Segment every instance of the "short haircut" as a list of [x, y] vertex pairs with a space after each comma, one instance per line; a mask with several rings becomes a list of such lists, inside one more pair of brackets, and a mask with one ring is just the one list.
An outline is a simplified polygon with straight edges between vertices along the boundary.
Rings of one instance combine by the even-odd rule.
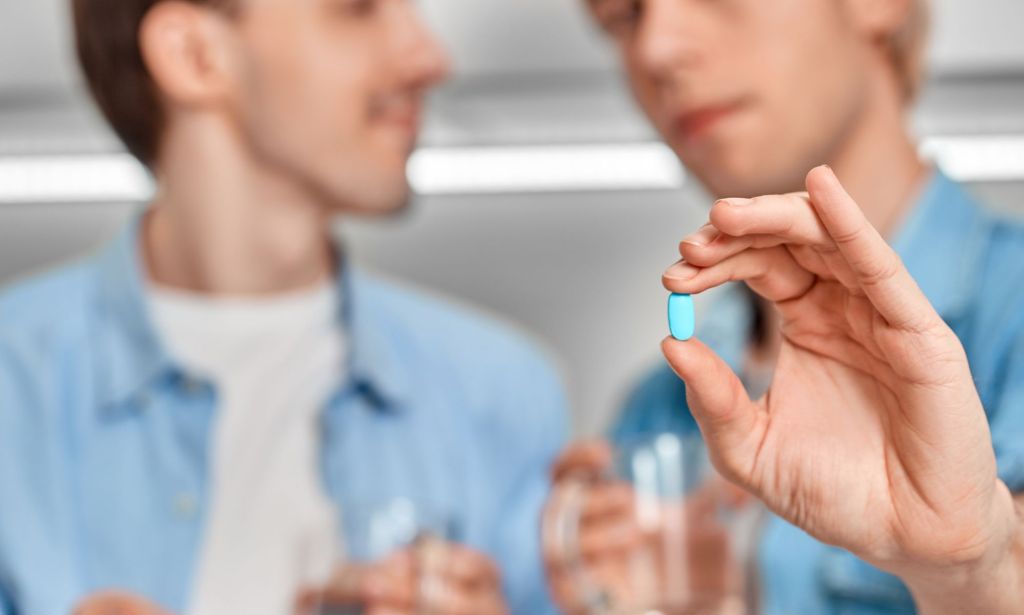
[[[142, 56], [139, 37], [140, 26], [149, 10], [162, 0], [72, 0], [73, 21], [78, 59], [90, 91], [102, 113], [132, 155], [150, 168], [155, 164], [165, 121], [158, 91]], [[230, 8], [231, 0], [185, 0], [193, 4], [217, 8]]]

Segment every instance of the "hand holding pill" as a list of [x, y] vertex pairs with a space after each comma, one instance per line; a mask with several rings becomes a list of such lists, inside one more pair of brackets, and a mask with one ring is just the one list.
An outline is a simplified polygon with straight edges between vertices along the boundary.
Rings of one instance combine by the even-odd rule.
[[[807, 175], [808, 193], [719, 201], [712, 207], [709, 224], [680, 243], [681, 260], [664, 273], [663, 282], [674, 295], [669, 304], [673, 336], [663, 343], [664, 354], [677, 374], [686, 382], [689, 407], [701, 427], [715, 465], [726, 477], [761, 498], [774, 512], [824, 542], [842, 547], [880, 568], [902, 577], [914, 592], [922, 613], [934, 604], [938, 613], [948, 592], [964, 591], [988, 600], [984, 584], [1005, 573], [1016, 518], [1011, 493], [997, 477], [995, 457], [984, 412], [961, 343], [928, 302], [904, 266], [828, 168], [819, 168]], [[691, 335], [687, 296], [732, 281], [741, 281], [776, 306], [782, 318], [782, 346], [768, 395], [752, 401], [729, 366], [699, 341], [679, 342]], [[937, 587], [936, 578], [950, 579]]]

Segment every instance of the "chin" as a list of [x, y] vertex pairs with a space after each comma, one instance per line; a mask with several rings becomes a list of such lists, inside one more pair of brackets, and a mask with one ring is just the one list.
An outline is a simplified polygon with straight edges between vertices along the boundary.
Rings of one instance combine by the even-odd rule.
[[683, 162], [713, 197], [718, 198], [733, 197], [750, 198], [767, 194], [781, 194], [801, 189], [799, 182], [793, 183], [793, 175], [788, 168], [780, 169], [778, 153], [756, 154], [754, 148], [734, 147], [736, 148], [721, 148], [701, 158]]
[[306, 185], [316, 194], [317, 199], [331, 215], [354, 215], [367, 217], [384, 216], [400, 213], [408, 207], [412, 193], [406, 174], [404, 164], [353, 164], [349, 161], [334, 161], [327, 165], [321, 165], [316, 172], [306, 175]]
[[356, 215], [364, 217], [384, 217], [398, 214], [406, 210], [410, 205], [412, 194], [410, 187], [403, 177], [400, 182], [390, 183], [383, 183], [376, 186], [367, 185], [361, 186], [354, 190], [352, 186], [341, 187], [329, 200], [332, 213], [346, 215]]
[[764, 183], [757, 177], [752, 175], [741, 167], [723, 162], [703, 160], [699, 162], [683, 163], [699, 182], [707, 193], [714, 198], [741, 197], [750, 197], [763, 194], [756, 188]]
[[381, 198], [374, 202], [358, 210], [359, 214], [369, 217], [386, 217], [398, 215], [409, 209], [412, 200], [410, 191], [406, 190], [398, 196], [397, 194], [390, 198]]

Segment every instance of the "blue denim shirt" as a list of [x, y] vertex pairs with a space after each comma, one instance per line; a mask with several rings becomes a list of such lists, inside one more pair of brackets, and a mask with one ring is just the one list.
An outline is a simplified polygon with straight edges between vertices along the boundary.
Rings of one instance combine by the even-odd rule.
[[[0, 615], [67, 615], [77, 600], [98, 589], [114, 587], [141, 594], [179, 613], [185, 605], [209, 501], [211, 429], [217, 403], [217, 390], [176, 367], [161, 344], [147, 314], [137, 250], [137, 223], [110, 246], [89, 260], [12, 288], [0, 296]], [[345, 380], [322, 413], [322, 466], [325, 489], [342, 508], [404, 496], [436, 512], [452, 515], [464, 542], [493, 556], [501, 566], [512, 612], [523, 615], [554, 612], [543, 579], [538, 533], [540, 511], [548, 490], [547, 471], [567, 435], [566, 409], [558, 379], [543, 356], [517, 335], [473, 313], [346, 269], [338, 276], [345, 310], [338, 318], [349, 330], [350, 360]]]
[[[933, 305], [958, 335], [967, 351], [975, 381], [989, 419], [1001, 477], [1015, 493], [1024, 491], [1024, 228], [987, 212], [961, 188], [937, 171], [892, 244]], [[899, 579], [878, 570], [839, 549], [827, 546], [780, 519], [770, 516], [762, 534], [758, 556], [762, 612], [768, 615], [902, 615], [916, 612], [911, 596]], [[616, 440], [632, 434], [663, 430], [679, 432], [696, 431], [696, 425], [686, 408], [684, 384], [666, 367], [658, 367], [634, 390], [611, 436]], [[739, 287], [725, 289], [698, 327], [697, 334], [737, 370], [741, 367], [748, 338], [752, 307]]]

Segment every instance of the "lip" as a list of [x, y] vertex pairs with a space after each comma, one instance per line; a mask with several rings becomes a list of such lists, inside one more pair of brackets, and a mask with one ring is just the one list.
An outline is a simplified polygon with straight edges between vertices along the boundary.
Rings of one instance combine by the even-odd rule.
[[418, 130], [422, 121], [423, 111], [423, 103], [418, 96], [402, 96], [398, 102], [383, 100], [371, 101], [369, 117], [375, 123], [400, 128], [406, 130]]
[[375, 120], [380, 123], [393, 126], [408, 131], [414, 132], [419, 130], [421, 123], [421, 114], [418, 109], [413, 111], [398, 113], [387, 113], [378, 115]]
[[410, 149], [414, 146], [420, 135], [422, 118], [418, 111], [391, 113], [382, 114], [374, 118], [374, 122], [378, 128], [382, 129], [393, 138], [397, 138], [403, 149]]
[[673, 133], [685, 141], [692, 141], [705, 136], [724, 120], [733, 115], [744, 107], [746, 103], [742, 99], [729, 103], [711, 105], [693, 108], [677, 115], [673, 125]]

